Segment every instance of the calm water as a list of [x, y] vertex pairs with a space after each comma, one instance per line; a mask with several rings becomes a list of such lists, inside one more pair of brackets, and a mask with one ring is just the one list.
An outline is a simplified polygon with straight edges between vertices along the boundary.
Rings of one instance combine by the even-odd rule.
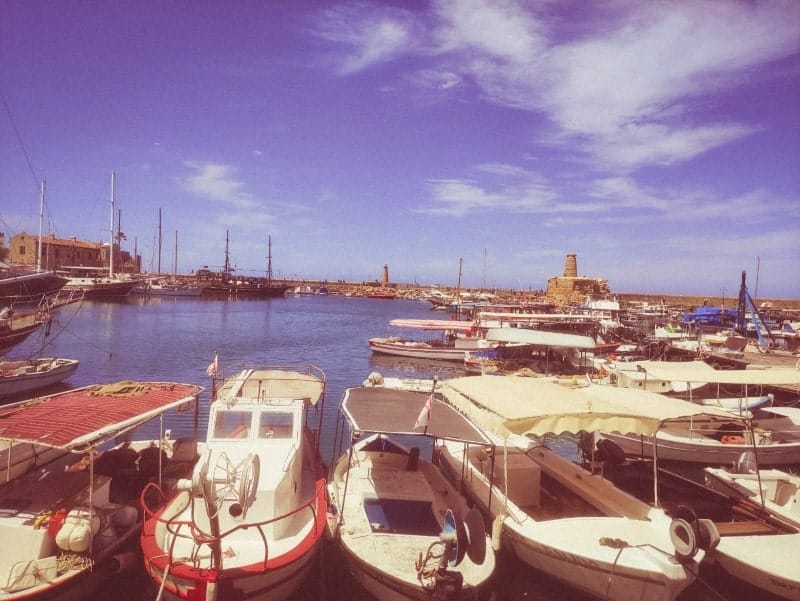
[[[60, 309], [47, 336], [36, 334], [7, 353], [8, 358], [19, 358], [39, 352], [47, 356], [62, 356], [80, 359], [80, 368], [68, 383], [73, 386], [113, 382], [124, 379], [186, 382], [211, 387], [205, 369], [217, 352], [221, 368], [229, 373], [234, 364], [293, 366], [315, 364], [328, 375], [322, 444], [325, 460], [332, 461], [336, 413], [345, 388], [358, 385], [372, 372], [421, 378], [458, 376], [463, 373], [456, 365], [445, 362], [424, 363], [399, 358], [373, 357], [366, 341], [371, 337], [389, 334], [388, 320], [398, 317], [447, 317], [444, 313], [432, 312], [427, 302], [316, 296], [300, 296], [257, 301], [226, 301], [132, 297], [121, 302], [87, 302]], [[497, 600], [558, 599], [582, 600], [579, 595], [523, 567], [507, 557], [498, 558]], [[294, 601], [333, 600], [371, 600], [348, 579], [333, 548], [326, 548], [321, 559], [320, 578], [310, 582]], [[154, 600], [158, 592], [142, 572], [127, 573], [113, 590], [89, 601], [135, 601]], [[193, 434], [193, 416], [190, 412], [171, 417], [167, 424], [176, 436]], [[685, 601], [731, 598], [730, 590], [722, 598], [696, 585], [684, 595]], [[208, 411], [201, 411], [201, 438]], [[209, 395], [207, 390], [201, 398], [206, 409]]]

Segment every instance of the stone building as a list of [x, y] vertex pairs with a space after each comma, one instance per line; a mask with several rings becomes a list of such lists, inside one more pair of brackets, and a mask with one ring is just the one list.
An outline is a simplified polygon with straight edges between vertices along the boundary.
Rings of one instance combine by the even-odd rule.
[[600, 278], [578, 277], [577, 260], [576, 254], [567, 254], [563, 276], [556, 276], [548, 279], [546, 295], [548, 300], [560, 306], [578, 304], [583, 303], [588, 296], [596, 297], [610, 294], [610, 288], [607, 280]]
[[[109, 245], [102, 243], [83, 241], [74, 237], [63, 239], [50, 234], [42, 239], [41, 267], [48, 270], [57, 270], [64, 267], [107, 267], [109, 263]], [[38, 260], [39, 238], [24, 232], [11, 237], [9, 244], [9, 262], [13, 264], [35, 266]], [[115, 245], [114, 250], [114, 271], [134, 273], [139, 271], [139, 257], [135, 260], [128, 251], [120, 250], [119, 246]]]

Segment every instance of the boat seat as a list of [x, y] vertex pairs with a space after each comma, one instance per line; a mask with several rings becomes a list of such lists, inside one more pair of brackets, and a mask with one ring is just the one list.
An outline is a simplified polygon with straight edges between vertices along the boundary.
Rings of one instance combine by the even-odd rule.
[[777, 529], [761, 521], [755, 520], [750, 521], [722, 522], [714, 522], [721, 537], [730, 536], [742, 536], [776, 534]]

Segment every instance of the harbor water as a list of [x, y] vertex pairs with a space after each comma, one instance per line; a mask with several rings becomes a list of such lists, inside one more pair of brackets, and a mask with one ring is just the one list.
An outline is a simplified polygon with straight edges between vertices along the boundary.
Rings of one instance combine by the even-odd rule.
[[[427, 362], [371, 355], [368, 338], [392, 334], [388, 322], [394, 318], [443, 318], [445, 314], [432, 312], [429, 304], [421, 301], [376, 299], [315, 295], [262, 300], [216, 300], [133, 296], [116, 302], [86, 301], [59, 309], [47, 331], [41, 331], [6, 353], [8, 358], [21, 358], [37, 354], [80, 359], [80, 368], [67, 384], [75, 386], [130, 380], [176, 381], [196, 384], [207, 387], [201, 398], [200, 437], [204, 436], [210, 386], [206, 369], [216, 353], [221, 371], [229, 374], [236, 364], [295, 366], [314, 364], [327, 374], [326, 402], [323, 417], [322, 453], [329, 465], [333, 458], [336, 417], [340, 400], [347, 387], [360, 385], [370, 373], [419, 378], [463, 376], [460, 365], [449, 362]], [[585, 597], [500, 554], [495, 599], [514, 601], [526, 599], [581, 600]], [[318, 574], [292, 601], [339, 600], [368, 601], [372, 599], [352, 582], [341, 565], [334, 546], [328, 545], [322, 554]], [[155, 601], [158, 591], [140, 569], [133, 569], [91, 601]], [[686, 601], [713, 599], [754, 598], [751, 591], [724, 590], [725, 583], [703, 579], [681, 596]], [[195, 427], [193, 411], [171, 416], [165, 426], [172, 430], [173, 437], [193, 435]]]

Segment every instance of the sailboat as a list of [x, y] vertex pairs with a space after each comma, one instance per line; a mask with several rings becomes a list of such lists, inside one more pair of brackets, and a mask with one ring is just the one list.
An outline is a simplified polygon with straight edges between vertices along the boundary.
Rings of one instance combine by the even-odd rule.
[[279, 284], [273, 281], [272, 275], [271, 252], [271, 236], [268, 240], [269, 251], [266, 278], [254, 278], [234, 277], [229, 258], [229, 231], [226, 230], [225, 264], [222, 273], [212, 274], [211, 280], [204, 286], [203, 295], [219, 298], [272, 298], [283, 297], [290, 286], [286, 284]]
[[201, 295], [203, 291], [203, 287], [189, 282], [180, 281], [177, 276], [178, 233], [176, 229], [175, 236], [175, 246], [173, 267], [172, 278], [168, 280], [160, 279], [149, 282], [147, 289], [147, 293], [151, 295], [160, 296], [182, 297], [191, 296], [195, 297]]
[[70, 266], [60, 268], [68, 280], [63, 289], [82, 291], [85, 298], [95, 298], [126, 297], [139, 282], [128, 274], [114, 274], [114, 259], [115, 243], [114, 229], [115, 221], [114, 217], [115, 197], [115, 172], [111, 173], [111, 220], [110, 231], [111, 235], [109, 251], [109, 263], [107, 276], [104, 267]]
[[42, 248], [42, 222], [46, 183], [42, 179], [40, 199], [40, 212], [37, 263], [34, 270], [29, 266], [13, 266], [0, 262], [0, 305], [6, 306], [16, 303], [29, 303], [36, 302], [55, 294], [67, 283], [66, 279], [51, 271], [42, 270], [41, 260]]

